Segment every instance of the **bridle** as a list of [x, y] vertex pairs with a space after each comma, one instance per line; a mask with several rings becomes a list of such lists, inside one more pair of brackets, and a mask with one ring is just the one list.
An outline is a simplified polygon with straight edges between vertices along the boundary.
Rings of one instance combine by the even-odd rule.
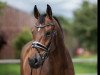
[[[36, 49], [38, 53], [41, 58], [41, 59], [40, 63], [37, 63], [43, 65], [44, 61], [48, 58], [50, 52], [52, 41], [53, 38], [56, 33], [55, 29], [54, 31], [53, 29], [52, 32], [50, 40], [47, 46], [44, 45], [37, 41], [33, 41], [32, 44], [32, 48], [36, 48]], [[55, 26], [55, 22], [51, 22], [45, 25], [38, 25], [40, 26], [35, 25], [36, 28], [43, 28], [49, 26]], [[35, 65], [31, 64], [35, 61], [29, 61], [29, 63], [31, 70], [31, 75], [32, 75], [32, 70], [33, 68], [37, 68], [37, 66], [33, 66]], [[41, 49], [45, 52], [42, 54], [39, 53], [41, 52], [37, 49]], [[41, 62], [42, 62], [42, 63], [41, 64]]]

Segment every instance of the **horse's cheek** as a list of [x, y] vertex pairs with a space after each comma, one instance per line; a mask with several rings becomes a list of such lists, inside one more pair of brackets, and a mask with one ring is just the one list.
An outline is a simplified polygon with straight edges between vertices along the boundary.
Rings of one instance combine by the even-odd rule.
[[28, 63], [28, 59], [27, 58], [24, 60], [23, 67], [24, 75], [29, 75], [30, 73], [30, 68]]

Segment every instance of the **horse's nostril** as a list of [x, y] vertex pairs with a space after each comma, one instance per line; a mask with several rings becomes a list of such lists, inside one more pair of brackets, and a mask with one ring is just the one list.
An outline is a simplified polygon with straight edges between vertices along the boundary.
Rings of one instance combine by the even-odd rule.
[[38, 62], [38, 59], [36, 58], [33, 59], [35, 64], [36, 63]]
[[40, 67], [43, 63], [43, 62], [40, 55], [37, 53], [36, 52], [35, 56], [31, 57], [28, 58], [29, 66], [32, 68], [36, 68]]
[[30, 63], [34, 64], [38, 62], [38, 59], [36, 58], [28, 58], [29, 63]]

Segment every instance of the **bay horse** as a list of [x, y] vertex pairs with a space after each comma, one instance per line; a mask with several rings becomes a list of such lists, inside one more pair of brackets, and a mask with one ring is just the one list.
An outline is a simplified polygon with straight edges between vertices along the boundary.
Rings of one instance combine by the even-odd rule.
[[68, 51], [65, 46], [64, 42], [63, 31], [59, 22], [56, 18], [52, 16], [52, 10], [50, 6], [51, 5], [47, 5], [46, 14], [42, 14], [41, 16], [38, 10], [36, 5], [35, 4], [34, 11], [35, 23], [34, 27], [32, 28], [32, 32], [33, 40], [28, 43], [23, 47], [21, 55], [21, 75], [74, 75], [74, 69], [72, 61]]

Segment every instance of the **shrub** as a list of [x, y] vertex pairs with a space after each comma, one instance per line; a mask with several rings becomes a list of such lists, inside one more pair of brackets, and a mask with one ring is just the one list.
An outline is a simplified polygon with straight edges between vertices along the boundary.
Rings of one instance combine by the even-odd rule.
[[15, 50], [16, 54], [16, 58], [20, 58], [20, 54], [22, 49], [24, 45], [30, 41], [31, 41], [32, 37], [32, 36], [29, 30], [26, 29], [24, 30], [19, 34], [18, 35], [14, 40], [13, 44], [14, 42], [14, 47], [16, 51]]

